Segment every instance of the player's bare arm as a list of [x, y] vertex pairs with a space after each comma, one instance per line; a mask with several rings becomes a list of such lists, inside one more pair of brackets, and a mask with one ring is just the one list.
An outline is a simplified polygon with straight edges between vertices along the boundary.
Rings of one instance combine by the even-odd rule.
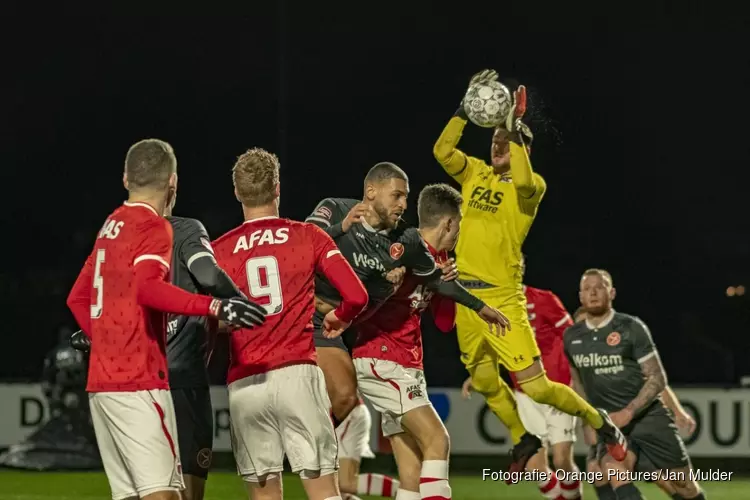
[[632, 419], [636, 415], [654, 401], [664, 390], [666, 386], [667, 377], [657, 353], [640, 363], [641, 368], [644, 378], [644, 384], [636, 398], [622, 410], [612, 413], [611, 417], [613, 421], [618, 427], [622, 427], [628, 424]]
[[[588, 400], [578, 371], [571, 363], [570, 369], [571, 377], [571, 386], [583, 399]], [[583, 421], [582, 423], [585, 443], [590, 446], [596, 444], [597, 438], [595, 430]]]
[[675, 422], [679, 430], [688, 434], [691, 434], [695, 431], [696, 423], [692, 416], [686, 411], [680, 403], [678, 398], [674, 393], [672, 389], [667, 385], [661, 395], [665, 404], [673, 413], [675, 417]]

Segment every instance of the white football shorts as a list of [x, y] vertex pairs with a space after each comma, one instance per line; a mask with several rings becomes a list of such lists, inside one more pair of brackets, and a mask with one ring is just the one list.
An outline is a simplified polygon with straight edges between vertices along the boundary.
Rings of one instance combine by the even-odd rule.
[[529, 432], [540, 437], [545, 446], [549, 446], [564, 442], [576, 442], [576, 417], [565, 413], [551, 406], [538, 403], [521, 391], [516, 390], [515, 394], [519, 415], [524, 426]]
[[370, 438], [372, 422], [372, 418], [369, 410], [363, 402], [355, 407], [336, 429], [336, 433], [338, 441], [338, 453], [339, 459], [349, 459], [361, 462], [361, 458], [376, 458], [370, 447]]
[[303, 480], [334, 473], [338, 470], [337, 442], [330, 414], [331, 407], [322, 371], [315, 364], [298, 364], [280, 368], [263, 374], [253, 375], [231, 383], [228, 388], [231, 440], [239, 475], [246, 481], [257, 482], [263, 478], [283, 471], [283, 461], [285, 454], [294, 473], [298, 473]]
[[89, 402], [94, 429], [105, 472], [110, 485], [113, 500], [119, 500], [130, 497], [142, 497], [160, 491], [180, 491], [184, 488], [173, 403], [170, 391], [158, 389], [127, 392], [102, 392], [89, 394]]
[[357, 375], [359, 389], [364, 398], [372, 405], [375, 410], [381, 413], [381, 424], [383, 435], [387, 437], [403, 432], [401, 425], [402, 416], [413, 409], [431, 404], [428, 398], [425, 378], [422, 370], [407, 368], [395, 362], [373, 358], [354, 358], [354, 363]]

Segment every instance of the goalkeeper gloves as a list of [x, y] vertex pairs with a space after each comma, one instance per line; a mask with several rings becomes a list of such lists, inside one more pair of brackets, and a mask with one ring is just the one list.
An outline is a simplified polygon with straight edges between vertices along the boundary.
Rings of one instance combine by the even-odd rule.
[[264, 307], [246, 299], [236, 298], [228, 299], [214, 299], [209, 308], [209, 316], [226, 323], [244, 328], [250, 328], [261, 325], [265, 322], [265, 318], [267, 313]]
[[533, 135], [529, 127], [522, 121], [527, 109], [527, 98], [525, 86], [519, 85], [518, 89], [514, 92], [514, 101], [507, 118], [505, 126], [509, 133], [509, 139], [519, 145], [530, 147], [533, 140]]
[[[475, 84], [482, 83], [488, 83], [492, 81], [496, 81], [498, 77], [496, 70], [486, 69], [479, 72], [472, 76], [468, 85], [467, 90], [464, 94], [464, 98], [469, 88]], [[468, 117], [464, 108], [464, 100], [462, 99], [458, 109], [454, 115], [468, 121]]]

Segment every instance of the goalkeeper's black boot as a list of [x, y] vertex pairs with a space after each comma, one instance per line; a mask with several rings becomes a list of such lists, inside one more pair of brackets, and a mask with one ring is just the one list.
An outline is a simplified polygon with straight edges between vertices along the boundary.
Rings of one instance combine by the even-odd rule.
[[536, 436], [527, 432], [521, 438], [518, 444], [514, 446], [511, 452], [512, 462], [509, 468], [509, 478], [505, 480], [507, 484], [514, 484], [518, 482], [514, 477], [523, 472], [529, 459], [535, 455], [542, 447], [542, 441]]
[[71, 347], [77, 350], [84, 352], [89, 352], [91, 347], [91, 343], [89, 339], [86, 334], [79, 330], [72, 334], [69, 340]]

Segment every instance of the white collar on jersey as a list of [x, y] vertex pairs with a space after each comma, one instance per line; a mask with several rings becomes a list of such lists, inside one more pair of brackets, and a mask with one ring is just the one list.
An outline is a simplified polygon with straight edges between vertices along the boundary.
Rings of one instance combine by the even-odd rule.
[[602, 322], [597, 326], [592, 324], [589, 319], [586, 319], [586, 326], [591, 330], [598, 330], [603, 328], [607, 326], [612, 320], [615, 314], [615, 310], [613, 307], [608, 314]]
[[148, 209], [154, 213], [154, 214], [158, 215], [158, 214], [154, 207], [153, 207], [146, 203], [138, 202], [133, 202], [125, 201], [123, 204], [128, 207], [143, 207]]
[[265, 217], [260, 217], [252, 219], [247, 220], [242, 223], [245, 224], [257, 221], [271, 219], [275, 219], [280, 218], [277, 216], [263, 216]]

